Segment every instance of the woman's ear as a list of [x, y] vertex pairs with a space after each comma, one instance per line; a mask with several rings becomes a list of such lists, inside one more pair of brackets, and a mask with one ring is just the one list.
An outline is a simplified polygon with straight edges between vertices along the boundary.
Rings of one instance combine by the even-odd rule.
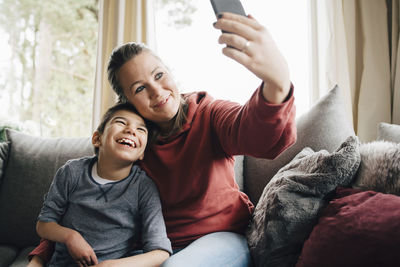
[[98, 148], [98, 146], [99, 148], [101, 143], [100, 140], [101, 135], [97, 130], [93, 133], [92, 138], [92, 142], [93, 146]]

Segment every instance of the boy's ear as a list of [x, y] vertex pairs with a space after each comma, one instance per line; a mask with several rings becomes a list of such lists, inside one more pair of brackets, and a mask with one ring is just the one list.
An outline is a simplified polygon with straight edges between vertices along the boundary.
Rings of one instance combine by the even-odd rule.
[[93, 133], [92, 138], [92, 143], [94, 147], [99, 147], [100, 145], [100, 136], [101, 136], [99, 132], [97, 130]]

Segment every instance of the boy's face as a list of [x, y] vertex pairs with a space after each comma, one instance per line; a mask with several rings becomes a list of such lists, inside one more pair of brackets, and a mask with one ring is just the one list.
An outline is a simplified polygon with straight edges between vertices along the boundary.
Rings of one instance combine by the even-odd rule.
[[145, 147], [147, 143], [148, 131], [143, 120], [139, 115], [127, 110], [120, 110], [115, 113], [107, 123], [102, 134], [96, 131], [92, 137], [92, 142], [94, 146], [99, 148], [99, 157], [105, 157], [111, 160], [119, 160], [123, 162], [132, 162], [143, 159]]

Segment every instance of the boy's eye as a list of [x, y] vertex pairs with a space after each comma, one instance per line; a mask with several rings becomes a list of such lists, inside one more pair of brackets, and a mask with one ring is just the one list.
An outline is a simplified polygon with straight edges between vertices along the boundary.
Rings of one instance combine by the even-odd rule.
[[147, 129], [146, 128], [138, 127], [140, 128], [136, 128], [140, 131], [146, 133], [147, 131]]
[[126, 125], [126, 123], [124, 121], [120, 120], [116, 120], [116, 123], [124, 125]]
[[162, 78], [164, 73], [162, 72], [160, 72], [155, 75], [155, 79], [157, 80], [161, 78]]
[[140, 87], [136, 88], [135, 93], [138, 93], [145, 89], [145, 86], [138, 86]]

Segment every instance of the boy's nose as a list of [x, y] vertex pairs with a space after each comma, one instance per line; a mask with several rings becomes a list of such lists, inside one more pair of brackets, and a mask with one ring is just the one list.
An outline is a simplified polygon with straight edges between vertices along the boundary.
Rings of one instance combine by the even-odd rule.
[[131, 126], [127, 126], [126, 128], [125, 126], [125, 132], [129, 134], [136, 135], [136, 130], [135, 128]]

